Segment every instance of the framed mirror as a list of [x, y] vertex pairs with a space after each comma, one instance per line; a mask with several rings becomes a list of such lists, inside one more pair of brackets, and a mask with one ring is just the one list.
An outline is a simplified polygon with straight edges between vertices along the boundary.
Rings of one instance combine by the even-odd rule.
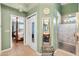
[[47, 17], [46, 16], [43, 20], [43, 25], [42, 23], [43, 27], [43, 42], [45, 43], [49, 43], [50, 39], [49, 41], [50, 37], [50, 19]]

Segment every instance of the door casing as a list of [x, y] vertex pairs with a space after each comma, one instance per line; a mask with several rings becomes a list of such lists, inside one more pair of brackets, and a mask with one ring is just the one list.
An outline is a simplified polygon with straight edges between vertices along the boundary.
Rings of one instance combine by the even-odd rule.
[[0, 5], [0, 53], [1, 51], [1, 3]]

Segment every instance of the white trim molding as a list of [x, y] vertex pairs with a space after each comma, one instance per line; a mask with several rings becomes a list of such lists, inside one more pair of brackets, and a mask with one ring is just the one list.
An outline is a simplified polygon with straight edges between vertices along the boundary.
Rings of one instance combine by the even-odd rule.
[[13, 48], [9, 48], [9, 49], [2, 50], [1, 53], [11, 50]]
[[0, 5], [0, 53], [1, 51], [1, 3]]
[[24, 45], [26, 45], [26, 18], [24, 16]]

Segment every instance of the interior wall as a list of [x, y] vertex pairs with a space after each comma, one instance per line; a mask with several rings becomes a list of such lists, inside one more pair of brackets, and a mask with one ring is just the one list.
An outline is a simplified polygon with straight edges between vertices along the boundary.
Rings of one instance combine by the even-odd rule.
[[2, 45], [1, 43], [2, 47], [2, 50], [10, 48], [11, 44], [11, 43], [10, 40], [11, 42], [10, 37], [10, 25], [11, 19], [11, 15], [24, 16], [25, 18], [26, 14], [22, 12], [20, 12], [17, 10], [6, 6], [2, 4], [1, 5], [1, 21], [2, 25], [1, 23], [2, 27], [2, 32], [1, 30], [2, 37], [2, 41], [1, 39]]
[[78, 4], [78, 13], [79, 11], [79, 2]]
[[78, 3], [72, 3], [68, 4], [62, 5], [62, 15], [65, 15], [75, 13], [77, 12], [79, 8], [78, 7]]

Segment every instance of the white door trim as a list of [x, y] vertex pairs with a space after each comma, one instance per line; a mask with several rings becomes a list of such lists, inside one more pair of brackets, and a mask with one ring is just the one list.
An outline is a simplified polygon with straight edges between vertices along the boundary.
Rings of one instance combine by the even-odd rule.
[[0, 5], [0, 53], [1, 51], [1, 3]]
[[25, 46], [26, 44], [26, 18], [24, 16], [24, 42], [23, 40]]
[[[28, 18], [32, 17], [33, 15], [36, 15], [36, 18], [37, 18], [37, 12], [35, 12], [30, 15], [26, 17], [26, 23], [27, 23]], [[35, 34], [35, 38], [37, 40], [37, 34], [36, 34], [37, 33], [37, 19], [33, 21], [35, 21], [35, 27], [36, 27], [35, 32], [36, 32]], [[27, 38], [27, 29], [26, 29], [26, 43], [27, 43], [28, 40], [28, 38]], [[37, 50], [37, 43], [36, 43], [36, 50]], [[28, 25], [26, 24], [26, 26]], [[28, 44], [25, 44], [28, 45]], [[27, 28], [27, 27], [26, 27]]]

